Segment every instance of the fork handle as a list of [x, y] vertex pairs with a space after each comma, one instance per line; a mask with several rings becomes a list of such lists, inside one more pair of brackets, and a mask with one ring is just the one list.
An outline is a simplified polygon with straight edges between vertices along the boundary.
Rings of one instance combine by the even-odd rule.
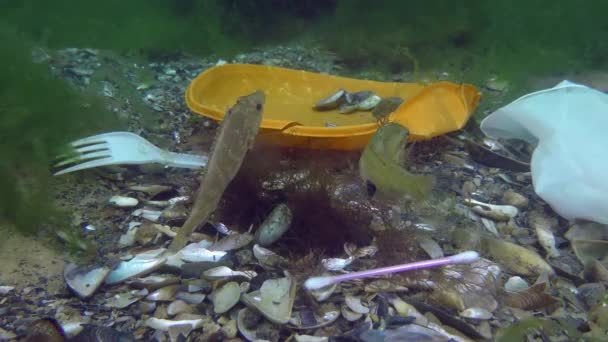
[[206, 167], [208, 163], [208, 156], [204, 155], [198, 155], [179, 153], [166, 151], [163, 154], [163, 164], [170, 167], [184, 168], [188, 168], [193, 169]]

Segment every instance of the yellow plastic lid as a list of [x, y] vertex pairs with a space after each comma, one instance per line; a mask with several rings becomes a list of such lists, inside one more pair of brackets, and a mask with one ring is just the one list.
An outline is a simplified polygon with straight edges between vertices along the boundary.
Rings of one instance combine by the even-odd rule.
[[239, 96], [247, 95], [257, 90], [263, 90], [267, 96], [258, 140], [267, 143], [304, 148], [344, 150], [362, 150], [380, 125], [370, 111], [359, 111], [349, 114], [341, 114], [338, 110], [318, 111], [313, 109], [314, 104], [341, 88], [349, 92], [370, 90], [382, 97], [401, 97], [406, 101], [389, 116], [388, 120], [402, 124], [410, 130], [410, 141], [427, 139], [462, 128], [478, 104], [480, 97], [479, 91], [471, 85], [462, 85], [449, 82], [439, 82], [428, 85], [412, 83], [383, 82], [355, 79], [278, 67], [247, 64], [226, 64], [205, 70], [192, 81], [186, 91], [186, 103], [193, 112], [220, 121]]

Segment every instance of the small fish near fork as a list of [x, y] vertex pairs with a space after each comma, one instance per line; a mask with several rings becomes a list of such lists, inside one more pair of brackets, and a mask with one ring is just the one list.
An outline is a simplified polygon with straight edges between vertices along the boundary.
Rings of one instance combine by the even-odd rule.
[[157, 163], [169, 167], [186, 168], [193, 169], [206, 167], [208, 163], [208, 156], [170, 152], [159, 148], [139, 135], [129, 132], [110, 132], [79, 139], [69, 144], [75, 149], [75, 153], [59, 156], [59, 160], [54, 166], [55, 176], [81, 170], [103, 166], [125, 164], [136, 165]]

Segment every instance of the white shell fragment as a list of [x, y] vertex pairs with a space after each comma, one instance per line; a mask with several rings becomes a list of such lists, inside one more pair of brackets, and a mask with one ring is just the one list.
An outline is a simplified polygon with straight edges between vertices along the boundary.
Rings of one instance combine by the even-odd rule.
[[511, 205], [495, 205], [489, 204], [472, 199], [468, 198], [465, 200], [465, 204], [472, 206], [471, 210], [479, 215], [498, 221], [508, 221], [512, 218], [518, 215], [519, 212], [517, 208]]
[[345, 303], [348, 307], [348, 308], [354, 312], [361, 314], [368, 314], [370, 311], [370, 309], [362, 304], [360, 299], [362, 298], [349, 295], [345, 295]]
[[181, 320], [173, 320], [161, 319], [152, 317], [146, 320], [146, 325], [151, 328], [158, 330], [165, 331], [169, 331], [170, 327], [182, 325], [189, 325], [192, 330], [202, 327], [204, 321], [203, 319]]
[[248, 281], [252, 280], [258, 274], [253, 271], [235, 271], [230, 268], [226, 266], [219, 266], [214, 268], [209, 269], [203, 272], [204, 277], [210, 280], [222, 279], [232, 277], [240, 277], [244, 278]]
[[560, 253], [556, 246], [556, 241], [552, 229], [552, 223], [558, 223], [552, 221], [541, 213], [537, 211], [531, 211], [528, 216], [528, 220], [531, 227], [535, 230], [538, 240], [539, 244], [545, 249], [548, 257], [556, 257], [560, 256]]
[[131, 278], [141, 276], [150, 273], [166, 263], [167, 259], [166, 257], [161, 256], [165, 249], [162, 249], [145, 252], [137, 255], [132, 259], [128, 261], [121, 261], [116, 268], [112, 270], [105, 280], [105, 284], [110, 285], [116, 284]]
[[180, 259], [189, 262], [218, 262], [221, 258], [227, 254], [225, 251], [212, 251], [206, 248], [202, 247], [200, 243], [191, 243], [178, 252]]
[[518, 276], [511, 276], [507, 281], [504, 286], [505, 290], [508, 292], [519, 292], [529, 288], [529, 284], [522, 278]]
[[110, 272], [110, 268], [105, 266], [97, 267], [78, 266], [71, 263], [65, 265], [63, 276], [64, 276], [64, 280], [70, 289], [76, 293], [81, 298], [87, 298], [91, 296], [103, 282]]
[[277, 279], [269, 279], [264, 282], [259, 290], [242, 295], [242, 302], [249, 307], [259, 312], [263, 315], [270, 321], [276, 324], [284, 324], [288, 322], [291, 316], [296, 290], [296, 283], [293, 278], [289, 273], [285, 272], [286, 277]]
[[355, 259], [354, 257], [349, 257], [345, 259], [343, 258], [330, 258], [322, 259], [322, 264], [325, 269], [329, 271], [339, 271], [343, 270], [346, 266], [350, 265]]
[[193, 304], [197, 305], [203, 302], [206, 297], [206, 295], [201, 293], [178, 292], [175, 297], [178, 299], [183, 301], [189, 304]]
[[0, 294], [5, 295], [14, 290], [14, 287], [12, 286], [0, 286]]
[[461, 317], [479, 320], [488, 320], [492, 318], [493, 316], [491, 312], [485, 309], [477, 307], [472, 307], [474, 308], [468, 308], [459, 314]]
[[187, 302], [178, 299], [170, 303], [167, 307], [167, 313], [171, 316], [173, 316], [182, 313], [189, 313], [193, 311], [193, 309], [191, 305], [190, 306]]
[[357, 321], [364, 316], [360, 313], [355, 312], [350, 309], [346, 304], [342, 304], [340, 308], [341, 315], [348, 321], [351, 322]]
[[[328, 299], [334, 292], [337, 288], [337, 283], [330, 284], [330, 285], [316, 289], [312, 290], [308, 290], [317, 302], [322, 302]], [[325, 276], [330, 275], [326, 273], [322, 276]]]
[[105, 306], [113, 308], [122, 309], [127, 307], [136, 302], [140, 300], [147, 294], [147, 290], [143, 289], [144, 290], [133, 290], [128, 292], [115, 294], [106, 301]]
[[151, 293], [146, 297], [146, 300], [155, 301], [172, 301], [175, 297], [175, 295], [178, 289], [179, 285], [170, 285], [158, 289]]
[[276, 253], [272, 251], [257, 244], [254, 244], [253, 249], [253, 255], [262, 265], [267, 266], [273, 267], [283, 263], [285, 265], [288, 261]]
[[441, 258], [445, 256], [442, 249], [436, 241], [431, 238], [427, 237], [422, 237], [424, 238], [420, 238], [419, 243], [420, 247], [428, 254], [431, 259]]
[[189, 197], [185, 196], [181, 196], [179, 197], [175, 197], [168, 200], [162, 201], [145, 201], [145, 205], [146, 204], [158, 207], [170, 207], [176, 204], [181, 202], [185, 202], [189, 200]]
[[134, 216], [138, 217], [142, 217], [147, 220], [154, 222], [158, 221], [162, 213], [161, 211], [155, 210], [141, 209], [137, 209], [131, 214]]
[[139, 201], [135, 198], [123, 196], [121, 196], [115, 195], [117, 196], [112, 196], [109, 200], [110, 204], [116, 207], [134, 207], [138, 205]]
[[235, 282], [229, 282], [214, 291], [209, 295], [209, 299], [213, 302], [214, 310], [215, 314], [221, 314], [228, 311], [235, 305], [239, 302], [241, 296], [241, 292], [239, 284]]

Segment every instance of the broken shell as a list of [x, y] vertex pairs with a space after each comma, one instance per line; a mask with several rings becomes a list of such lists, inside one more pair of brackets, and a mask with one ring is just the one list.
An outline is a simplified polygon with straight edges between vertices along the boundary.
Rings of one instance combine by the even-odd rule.
[[424, 237], [420, 238], [419, 243], [420, 247], [428, 254], [431, 259], [440, 258], [444, 256], [443, 250], [441, 248], [438, 243], [431, 238], [427, 237]]
[[528, 214], [528, 220], [531, 228], [535, 229], [536, 233], [539, 243], [546, 251], [549, 257], [556, 257], [560, 255], [560, 254], [556, 246], [555, 238], [551, 227], [557, 225], [557, 220], [555, 219], [552, 220], [548, 218], [541, 213], [535, 210]]
[[153, 275], [143, 278], [138, 278], [130, 280], [127, 283], [131, 286], [137, 288], [145, 288], [151, 291], [167, 286], [180, 283], [180, 278], [175, 276], [169, 275]]
[[191, 199], [187, 196], [181, 196], [177, 197], [171, 198], [170, 199], [162, 201], [154, 201], [152, 200], [146, 201], [143, 203], [150, 205], [160, 207], [170, 207], [176, 205], [177, 203], [190, 201], [188, 200]]
[[187, 262], [217, 262], [228, 253], [222, 251], [212, 250], [202, 247], [201, 243], [191, 243], [178, 252], [179, 258]]
[[135, 198], [123, 196], [113, 196], [109, 199], [109, 203], [114, 206], [119, 207], [134, 207], [138, 205], [139, 201]]
[[356, 244], [350, 243], [345, 243], [344, 246], [344, 250], [347, 255], [351, 257], [357, 258], [361, 258], [375, 255], [377, 253], [378, 249], [376, 246], [372, 245], [359, 248], [358, 248]]
[[[334, 283], [327, 286], [318, 289], [312, 290], [308, 290], [313, 297], [314, 297], [317, 302], [321, 302], [327, 300], [334, 292], [337, 288], [337, 283]], [[321, 276], [329, 276], [329, 274], [325, 273]]]
[[129, 190], [143, 192], [153, 197], [161, 193], [166, 192], [173, 189], [171, 188], [173, 187], [162, 185], [140, 185], [136, 186], [132, 186], [128, 188]]
[[406, 302], [394, 294], [386, 293], [384, 296], [388, 301], [395, 309], [400, 316], [405, 317], [415, 317], [415, 322], [422, 325], [426, 325], [429, 320], [412, 305]]
[[147, 290], [143, 289], [144, 290], [133, 290], [128, 292], [115, 294], [106, 301], [105, 305], [112, 308], [122, 309], [127, 307], [132, 304], [140, 300], [147, 294]]
[[218, 289], [217, 289], [210, 294], [209, 298], [212, 302], [214, 306], [214, 313], [221, 314], [226, 312], [239, 302], [241, 295], [239, 284], [235, 282], [228, 282]]
[[339, 90], [323, 99], [316, 103], [313, 108], [320, 111], [325, 110], [329, 110], [337, 108], [344, 101], [344, 97], [346, 93], [345, 89], [340, 88]]
[[288, 264], [288, 259], [284, 258], [272, 251], [256, 244], [253, 247], [253, 253], [255, 257], [262, 265], [272, 267]]
[[597, 282], [608, 283], [608, 270], [599, 260], [591, 259], [593, 260], [588, 260], [584, 266], [584, 271], [585, 279], [589, 280], [593, 282]]
[[495, 221], [488, 219], [484, 217], [481, 217], [481, 221], [486, 230], [493, 234], [494, 236], [499, 237], [499, 235], [496, 223], [495, 222]]
[[340, 311], [342, 315], [347, 321], [352, 322], [359, 320], [363, 315], [363, 314], [352, 311], [346, 304], [342, 304], [340, 308]]
[[154, 222], [157, 222], [161, 216], [162, 212], [157, 210], [140, 209], [136, 209], [132, 214], [133, 216], [142, 217], [147, 220]]
[[528, 207], [528, 198], [510, 189], [503, 194], [502, 201], [507, 204], [510, 205], [514, 206], [521, 209], [524, 209]]
[[255, 311], [249, 308], [244, 308], [238, 311], [237, 318], [237, 327], [242, 336], [248, 341], [258, 341], [257, 336], [257, 331], [261, 331], [265, 329], [270, 323], [266, 321], [262, 321], [262, 316]]
[[588, 261], [593, 260], [597, 260], [601, 262], [605, 266], [607, 266], [606, 259], [605, 259], [608, 255], [608, 240], [574, 240], [571, 244], [576, 256], [584, 266]]
[[481, 308], [474, 307], [472, 308], [468, 308], [458, 314], [462, 317], [479, 320], [488, 320], [492, 318], [493, 316], [491, 312], [485, 309]]
[[508, 221], [512, 218], [516, 216], [519, 212], [517, 208], [511, 205], [495, 205], [489, 204], [472, 199], [469, 198], [465, 199], [465, 204], [472, 206], [471, 210], [480, 215], [486, 217], [499, 221]]
[[380, 280], [375, 280], [365, 285], [365, 291], [368, 292], [405, 292], [409, 290], [408, 288], [400, 285], [395, 284], [387, 280], [383, 279], [378, 279]]
[[359, 110], [363, 110], [365, 111], [373, 109], [381, 100], [381, 99], [382, 98], [375, 94], [372, 94], [364, 100], [360, 102], [359, 101], [358, 108]]
[[279, 239], [289, 228], [293, 216], [291, 211], [286, 204], [278, 204], [260, 226], [255, 233], [255, 241], [260, 245], [265, 247], [270, 245]]
[[12, 286], [0, 286], [0, 294], [5, 295], [14, 290], [14, 287]]
[[244, 278], [248, 281], [252, 280], [258, 274], [253, 271], [235, 271], [230, 268], [226, 266], [219, 266], [214, 268], [209, 269], [203, 272], [203, 276], [207, 279], [212, 280], [221, 279], [231, 277], [240, 277]]
[[486, 253], [492, 257], [496, 262], [505, 266], [515, 273], [528, 276], [539, 275], [544, 273], [553, 274], [555, 273], [552, 267], [535, 252], [526, 248], [510, 242], [487, 237], [482, 237], [482, 244]]
[[322, 259], [321, 263], [326, 270], [331, 271], [340, 271], [344, 269], [344, 268], [352, 263], [354, 259], [354, 257], [350, 257], [345, 259], [341, 258], [330, 258]]
[[538, 283], [523, 291], [515, 293], [509, 293], [504, 299], [504, 304], [513, 307], [525, 310], [536, 310], [552, 304], [558, 301], [556, 298], [545, 293], [546, 283], [542, 282], [543, 283]]
[[129, 261], [121, 261], [116, 268], [109, 273], [104, 282], [106, 285], [113, 285], [134, 277], [138, 277], [152, 272], [162, 266], [167, 262], [167, 258], [159, 256], [166, 250], [164, 249], [145, 252], [137, 255]]
[[577, 221], [569, 229], [564, 236], [570, 241], [579, 240], [608, 240], [608, 225], [598, 223], [589, 221]]
[[172, 301], [175, 299], [175, 295], [179, 286], [180, 285], [169, 285], [156, 290], [148, 295], [146, 299], [150, 301]]
[[227, 227], [224, 223], [219, 222], [217, 223], [212, 223], [213, 227], [220, 233], [226, 235], [234, 234], [238, 232], [232, 230]]
[[529, 284], [522, 278], [518, 276], [513, 276], [508, 279], [504, 286], [506, 292], [517, 292], [522, 291], [528, 288]]
[[97, 267], [78, 266], [71, 263], [65, 265], [63, 274], [64, 280], [70, 289], [76, 293], [80, 298], [84, 299], [91, 296], [103, 282], [110, 272], [111, 268], [105, 266]]
[[183, 326], [187, 325], [192, 330], [202, 327], [204, 321], [202, 318], [198, 319], [182, 320], [173, 320], [161, 319], [152, 317], [145, 321], [147, 326], [153, 329], [164, 331], [168, 331], [172, 327], [179, 326]]
[[259, 312], [263, 315], [270, 321], [277, 324], [284, 324], [288, 322], [291, 316], [294, 301], [296, 293], [296, 283], [288, 272], [285, 272], [286, 277], [277, 279], [269, 279], [264, 282], [259, 290], [242, 295], [242, 302], [249, 307]]
[[346, 295], [345, 298], [345, 304], [354, 312], [362, 314], [366, 314], [370, 312], [369, 308], [364, 306], [361, 302], [361, 298], [348, 295]]
[[152, 227], [158, 231], [166, 235], [167, 236], [172, 238], [176, 236], [177, 234], [176, 232], [172, 231], [170, 227], [165, 225], [156, 224], [152, 224]]
[[239, 249], [246, 246], [254, 240], [253, 235], [249, 233], [244, 233], [240, 234], [236, 233], [234, 234], [230, 234], [224, 237], [209, 247], [209, 250], [214, 251], [227, 251]]
[[183, 301], [189, 304], [194, 304], [196, 305], [202, 303], [206, 297], [206, 295], [204, 294], [198, 293], [178, 292], [177, 292], [175, 298]]
[[326, 337], [317, 336], [309, 335], [302, 335], [296, 334], [295, 333], [294, 338], [296, 342], [328, 342], [330, 338]]
[[193, 309], [191, 305], [190, 305], [184, 301], [179, 299], [170, 303], [167, 307], [167, 314], [171, 316], [173, 316], [182, 313], [192, 313]]
[[293, 316], [289, 319], [289, 323], [292, 329], [317, 329], [331, 324], [337, 320], [340, 316], [340, 311], [331, 309], [326, 309], [321, 317], [315, 314], [314, 315], [317, 324], [313, 325], [304, 325], [299, 314], [294, 312]]

